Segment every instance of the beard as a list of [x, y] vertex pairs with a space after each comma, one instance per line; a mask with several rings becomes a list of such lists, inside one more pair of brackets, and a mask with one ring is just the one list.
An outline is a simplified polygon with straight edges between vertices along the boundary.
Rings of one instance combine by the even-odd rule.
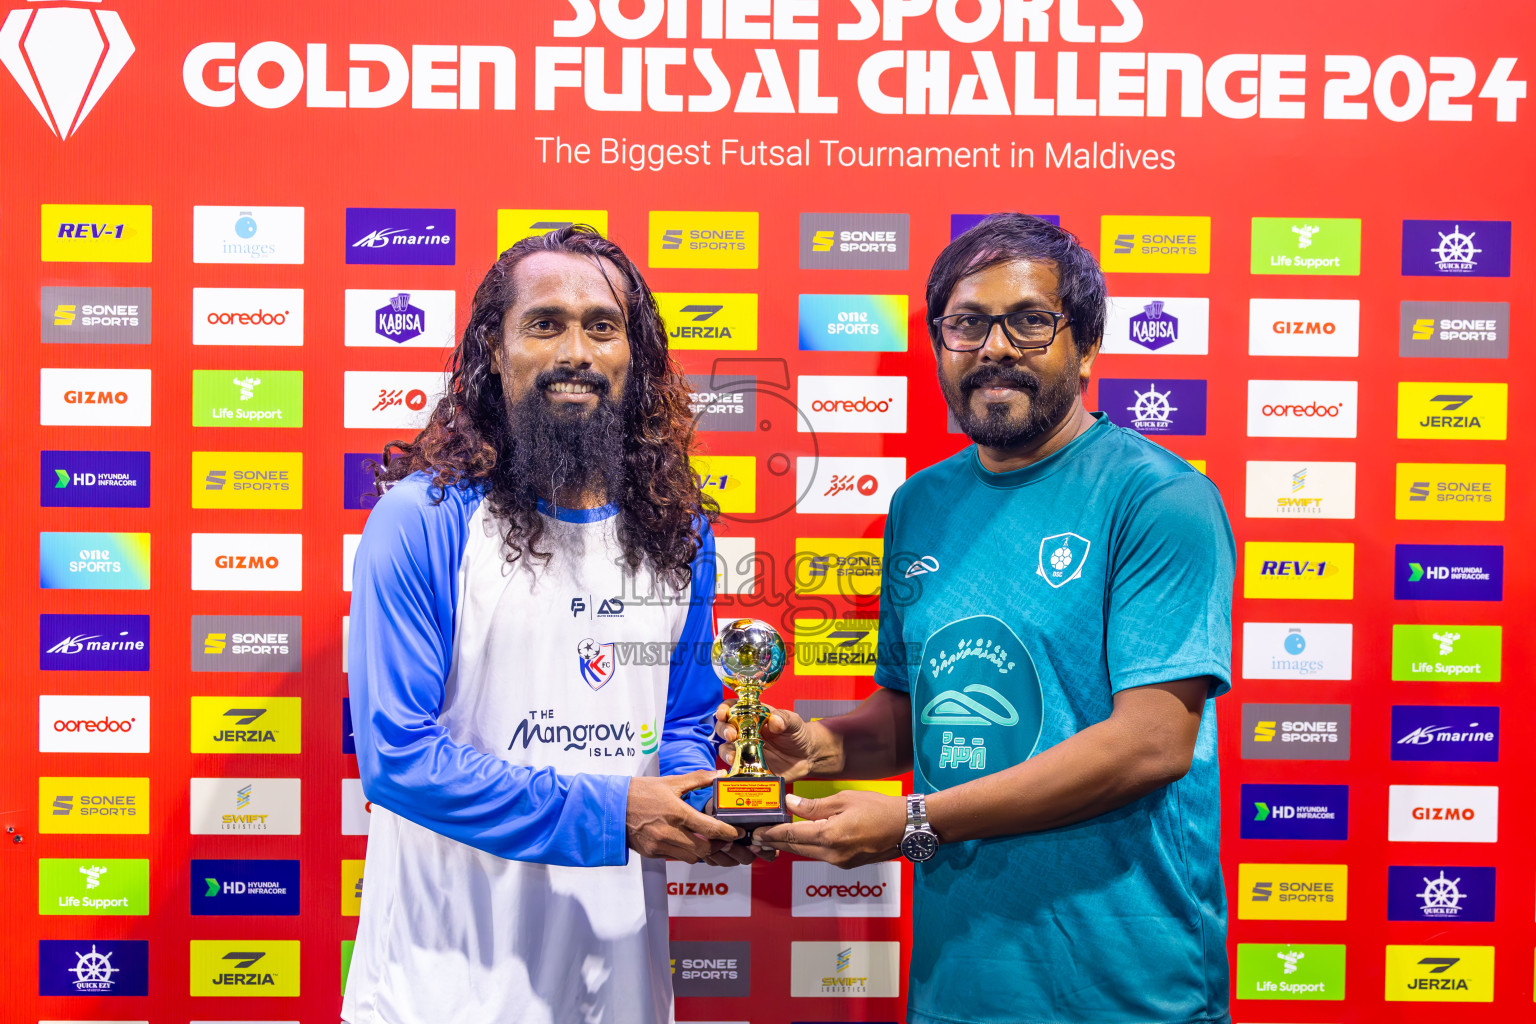
[[[529, 488], [552, 505], [584, 493], [597, 493], [605, 501], [614, 501], [624, 480], [624, 416], [619, 404], [610, 394], [611, 384], [605, 376], [592, 370], [542, 371], [522, 398], [508, 405], [508, 422], [496, 475], [514, 487]], [[561, 381], [591, 385], [598, 400], [590, 410], [551, 401], [546, 394], [547, 386]]]
[[[961, 430], [974, 442], [983, 447], [1006, 450], [1025, 446], [1058, 425], [1070, 411], [1081, 392], [1081, 384], [1073, 366], [1059, 376], [1043, 378], [1019, 367], [987, 364], [971, 370], [954, 382], [940, 370], [939, 379], [945, 399]], [[988, 404], [979, 415], [972, 410], [971, 400], [977, 388], [1002, 386], [1016, 389], [1027, 396], [1027, 407], [1021, 415], [1014, 415], [1011, 403]]]

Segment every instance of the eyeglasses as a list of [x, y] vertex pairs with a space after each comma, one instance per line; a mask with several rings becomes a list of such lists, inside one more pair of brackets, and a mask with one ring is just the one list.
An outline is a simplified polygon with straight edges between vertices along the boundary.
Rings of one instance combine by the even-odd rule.
[[931, 323], [937, 327], [942, 344], [946, 349], [959, 352], [976, 351], [984, 346], [995, 324], [1001, 324], [1005, 338], [1017, 349], [1028, 351], [1048, 348], [1061, 328], [1069, 319], [1066, 313], [1040, 309], [1025, 309], [1003, 314], [959, 313], [931, 318]]

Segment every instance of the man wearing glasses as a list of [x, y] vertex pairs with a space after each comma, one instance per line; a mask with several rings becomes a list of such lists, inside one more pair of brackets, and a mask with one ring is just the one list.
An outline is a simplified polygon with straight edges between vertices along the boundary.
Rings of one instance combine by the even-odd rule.
[[[1217, 488], [1184, 461], [1083, 406], [1082, 398], [1102, 338], [1106, 290], [1102, 271], [1072, 235], [1040, 219], [1007, 213], [990, 218], [952, 242], [938, 257], [926, 284], [931, 336], [945, 401], [973, 445], [912, 477], [894, 496], [886, 526], [876, 692], [847, 715], [808, 723], [783, 710], [769, 722], [769, 768], [789, 778], [879, 778], [914, 771], [914, 794], [904, 800], [855, 790], [791, 804], [802, 821], [757, 831], [755, 843], [848, 867], [904, 855], [915, 863], [908, 1020], [914, 1024], [1092, 1023], [1097, 1024], [1211, 1024], [1229, 1021], [1214, 698], [1230, 688], [1230, 612], [1236, 550]], [[734, 738], [720, 713], [716, 734]]]

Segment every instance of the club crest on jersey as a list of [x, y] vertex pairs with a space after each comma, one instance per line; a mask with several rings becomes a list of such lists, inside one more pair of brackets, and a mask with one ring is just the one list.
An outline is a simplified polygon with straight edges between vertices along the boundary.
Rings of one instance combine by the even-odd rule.
[[616, 663], [612, 643], [599, 643], [591, 638], [585, 638], [578, 645], [578, 660], [582, 678], [592, 690], [599, 690], [612, 679], [616, 670]]
[[1059, 588], [1067, 583], [1080, 577], [1092, 542], [1074, 533], [1062, 533], [1044, 538], [1040, 544], [1037, 573], [1054, 588]]

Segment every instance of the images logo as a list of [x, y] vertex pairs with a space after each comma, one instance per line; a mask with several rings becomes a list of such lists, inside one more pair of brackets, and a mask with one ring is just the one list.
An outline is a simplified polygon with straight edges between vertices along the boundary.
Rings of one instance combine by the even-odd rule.
[[49, 129], [62, 141], [76, 132], [135, 52], [135, 47], [117, 12], [95, 11], [77, 6], [35, 10], [13, 9], [0, 27], [0, 59]]
[[346, 215], [346, 264], [383, 265], [427, 265], [452, 266], [456, 258], [456, 211], [452, 209], [402, 208], [347, 208]]
[[757, 269], [759, 258], [759, 214], [754, 212], [652, 211], [649, 215], [648, 245], [648, 263], [651, 268], [694, 268]]
[[1400, 306], [1400, 357], [1507, 358], [1509, 353], [1509, 304], [1504, 302], [1423, 302], [1403, 301]]
[[248, 940], [190, 940], [190, 991], [193, 996], [214, 996], [295, 997], [300, 994], [300, 942], [296, 940], [269, 940], [252, 942]]
[[1512, 227], [1510, 221], [1420, 220], [1404, 220], [1402, 234], [1402, 275], [1407, 276], [1453, 276], [1506, 277], [1510, 276], [1510, 260]]
[[94, 916], [144, 916], [149, 914], [149, 861], [145, 859], [92, 859], [88, 860], [41, 858], [38, 862], [38, 913], [43, 915]]
[[145, 452], [81, 451], [44, 450], [40, 454], [40, 503], [41, 507], [148, 508], [150, 500], [150, 454]]
[[[41, 204], [41, 261], [46, 262], [82, 262], [101, 263], [124, 262], [147, 263], [152, 261], [152, 207], [146, 205], [76, 204]], [[62, 13], [56, 10], [36, 13]], [[0, 48], [5, 44], [0, 36]]]
[[718, 867], [700, 863], [691, 865], [677, 861], [668, 861], [666, 865], [669, 915], [673, 917], [748, 917], [751, 912], [751, 866]]
[[1239, 943], [1237, 947], [1237, 973], [1233, 995], [1239, 999], [1309, 1000], [1343, 1000], [1345, 996], [1345, 945], [1290, 945]]
[[908, 266], [909, 234], [908, 226], [909, 216], [903, 213], [878, 214], [801, 213], [800, 218], [800, 269], [845, 269], [906, 270]]
[[1348, 761], [1350, 754], [1351, 710], [1348, 704], [1243, 704], [1242, 758], [1247, 759], [1318, 760]]
[[1355, 515], [1356, 467], [1355, 462], [1281, 462], [1249, 461], [1246, 465], [1246, 490], [1245, 515], [1249, 518], [1319, 519], [1353, 519]]
[[87, 940], [38, 940], [38, 994], [44, 996], [148, 996], [148, 940]]
[[301, 509], [303, 495], [303, 457], [301, 453], [283, 452], [207, 452], [193, 451], [191, 457], [191, 504], [193, 508], [254, 509]]
[[1247, 839], [1343, 840], [1348, 838], [1349, 786], [1328, 785], [1243, 784], [1241, 790], [1240, 837]]
[[46, 834], [149, 834], [149, 778], [105, 777], [41, 777], [38, 781], [38, 832]]
[[1312, 623], [1303, 624], [1244, 622], [1243, 627], [1243, 677], [1253, 679], [1346, 680], [1352, 678], [1352, 624]]
[[589, 225], [606, 237], [608, 233], [608, 218], [606, 210], [566, 210], [498, 209], [497, 214], [496, 246], [498, 256], [523, 238], [545, 234], [558, 228], [579, 224]]
[[149, 344], [151, 340], [152, 312], [151, 289], [132, 287], [74, 287], [42, 286], [40, 290], [40, 340], [45, 343]]
[[452, 289], [399, 291], [384, 289], [347, 289], [345, 293], [344, 332], [345, 346], [352, 347], [415, 348], [446, 348], [455, 345], [456, 294]]
[[1387, 1001], [1442, 1002], [1493, 1002], [1495, 948], [1491, 946], [1431, 946], [1387, 945], [1386, 950], [1385, 997]]
[[756, 350], [758, 343], [758, 296], [754, 293], [656, 293], [655, 298], [667, 331], [669, 348], [676, 350]]
[[297, 754], [301, 752], [301, 697], [206, 697], [192, 696], [191, 701], [191, 753]]
[[736, 997], [749, 995], [751, 985], [751, 943], [746, 941], [723, 942], [671, 941], [670, 946], [673, 990], [676, 996], [713, 996]]
[[799, 298], [798, 334], [800, 351], [907, 351], [907, 330], [908, 304], [906, 295], [821, 295], [801, 294]]
[[146, 533], [40, 533], [39, 538], [40, 587], [47, 589], [147, 590], [150, 586], [150, 535]]
[[1398, 438], [1426, 438], [1506, 440], [1508, 431], [1508, 384], [1501, 382], [1474, 383], [1398, 382], [1397, 433]]
[[1443, 464], [1399, 463], [1396, 468], [1396, 519], [1404, 520], [1504, 521], [1505, 517], [1506, 485], [1506, 467], [1501, 464]]
[[302, 587], [302, 534], [264, 534], [192, 533], [191, 538], [191, 590], [266, 591], [299, 591]]
[[193, 916], [294, 916], [300, 914], [300, 862], [296, 860], [195, 860], [191, 861], [190, 911]]
[[151, 371], [147, 369], [42, 368], [39, 372], [40, 388], [40, 426], [151, 426]]
[[192, 344], [205, 346], [244, 345], [274, 347], [301, 347], [304, 340], [304, 289], [248, 288], [193, 288]]
[[880, 594], [884, 547], [883, 537], [868, 538], [797, 538], [795, 542], [795, 592], [806, 595], [874, 596]]
[[1257, 274], [1321, 275], [1356, 275], [1360, 274], [1361, 223], [1359, 219], [1335, 218], [1295, 218], [1253, 217], [1250, 273]]
[[829, 513], [871, 514], [882, 515], [887, 513], [892, 495], [906, 478], [906, 459], [882, 457], [797, 457], [796, 465], [797, 512], [810, 514]]
[[190, 783], [191, 834], [239, 834], [300, 835], [300, 813], [301, 805], [300, 780], [296, 778], [191, 778]]
[[1499, 546], [1465, 545], [1400, 545], [1395, 546], [1394, 569], [1394, 597], [1399, 600], [1476, 600], [1499, 601], [1503, 596], [1503, 548]]
[[348, 428], [368, 428], [418, 430], [423, 427], [443, 394], [446, 383], [444, 373], [436, 371], [344, 371], [344, 426]]
[[1203, 298], [1110, 297], [1108, 304], [1102, 351], [1107, 354], [1207, 354], [1209, 340], [1209, 299]]
[[1303, 543], [1250, 541], [1244, 543], [1244, 570], [1243, 593], [1245, 598], [1311, 599], [1353, 599], [1354, 545], [1349, 543]]
[[1357, 437], [1358, 383], [1354, 381], [1286, 380], [1249, 380], [1248, 385], [1247, 431], [1248, 437]]
[[193, 206], [193, 263], [228, 263], [303, 264], [305, 254], [305, 216], [303, 207]]
[[1495, 762], [1499, 760], [1499, 729], [1500, 709], [1496, 707], [1478, 707], [1397, 705], [1392, 708], [1392, 760], [1427, 761]]
[[1436, 786], [1394, 785], [1389, 787], [1389, 842], [1467, 842], [1494, 843], [1498, 837], [1499, 790], [1497, 786]]
[[1250, 299], [1249, 320], [1249, 354], [1267, 356], [1356, 357], [1359, 353], [1359, 322], [1360, 308], [1358, 300], [1294, 299], [1255, 299]]
[[1174, 435], [1204, 435], [1206, 431], [1206, 404], [1207, 384], [1206, 380], [1171, 380], [1149, 381], [1143, 385], [1142, 380], [1104, 378], [1099, 380], [1098, 404], [1113, 423], [1149, 436]]
[[713, 379], [716, 375], [689, 375], [690, 389], [690, 410], [695, 418], [695, 426], [700, 430], [741, 432], [758, 430], [757, 403], [757, 381], [755, 377], [726, 376], [722, 373], [718, 382]]
[[1388, 920], [1429, 922], [1478, 921], [1495, 921], [1495, 896], [1496, 868], [1490, 867], [1441, 866], [1392, 866], [1388, 867]]
[[1106, 215], [1101, 218], [1100, 262], [1105, 272], [1176, 273], [1208, 273], [1210, 266], [1210, 218], [1187, 216], [1128, 216]]
[[303, 371], [245, 370], [193, 370], [192, 426], [301, 428], [303, 424]]
[[752, 513], [756, 511], [756, 460], [754, 456], [716, 456], [694, 455], [691, 460], [692, 469], [701, 489], [717, 501], [722, 512]]
[[1344, 865], [1312, 864], [1256, 864], [1244, 863], [1239, 865], [1238, 894], [1238, 918], [1244, 920], [1319, 920], [1342, 921], [1347, 919], [1348, 897], [1348, 867]]
[[1464, 625], [1450, 626], [1395, 624], [1393, 628], [1393, 646], [1392, 679], [1404, 681], [1436, 681], [1501, 682], [1502, 654], [1502, 626]]
[[195, 672], [213, 671], [226, 672], [299, 672], [302, 666], [302, 616], [198, 615], [191, 618], [191, 669]]
[[39, 732], [38, 751], [43, 752], [101, 753], [148, 753], [150, 749], [150, 701], [148, 696], [78, 695], [45, 695], [39, 695]]
[[901, 873], [898, 863], [890, 861], [845, 870], [817, 861], [795, 861], [791, 894], [792, 917], [871, 918], [875, 917], [892, 918], [901, 916]]
[[39, 668], [44, 671], [147, 671], [149, 667], [149, 615], [105, 615], [41, 614], [39, 621]]
[[798, 404], [803, 418], [797, 418], [797, 431], [802, 432], [847, 433], [905, 433], [907, 429], [907, 394], [908, 380], [906, 376], [823, 376], [803, 375], [797, 378]]
[[900, 996], [899, 943], [858, 941], [820, 942], [793, 941], [791, 945], [791, 997], [895, 998]]

